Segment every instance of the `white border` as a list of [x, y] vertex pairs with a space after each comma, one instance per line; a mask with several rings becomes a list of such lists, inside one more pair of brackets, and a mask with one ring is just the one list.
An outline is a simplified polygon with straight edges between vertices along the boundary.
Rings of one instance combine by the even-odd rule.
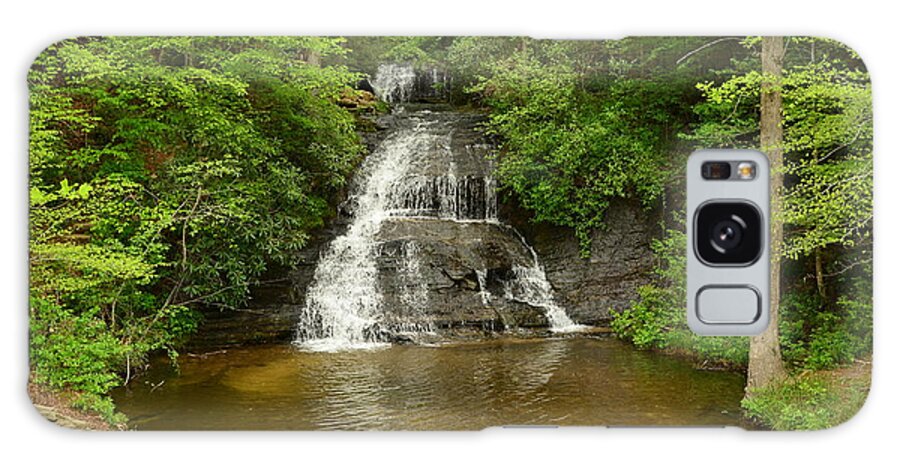
[[[627, 0], [578, 2], [556, 0], [539, 3], [471, 1], [307, 1], [197, 2], [158, 0], [138, 2], [70, 0], [66, 2], [38, 1], [5, 2], [2, 13], [3, 81], [2, 89], [3, 167], [0, 172], [4, 206], [3, 257], [2, 358], [2, 451], [5, 462], [124, 462], [128, 463], [213, 462], [471, 462], [705, 462], [881, 462], [877, 457], [896, 455], [894, 424], [898, 407], [899, 338], [889, 333], [900, 325], [892, 262], [899, 263], [898, 243], [889, 240], [900, 228], [896, 212], [900, 183], [887, 176], [900, 171], [898, 72], [896, 39], [888, 34], [896, 30], [896, 13], [890, 2], [858, 0], [851, 2], [722, 1], [684, 2], [673, 0], [641, 3]], [[90, 434], [57, 429], [35, 414], [25, 395], [26, 351], [26, 120], [25, 69], [42, 47], [60, 38], [86, 34], [320, 34], [354, 34], [495, 35], [526, 35], [557, 38], [617, 38], [627, 35], [709, 35], [762, 34], [821, 35], [843, 40], [862, 54], [870, 69], [875, 88], [876, 180], [876, 315], [875, 384], [867, 405], [852, 422], [829, 431], [813, 433], [750, 433], [737, 430], [610, 430], [597, 428], [554, 430], [492, 430], [480, 433], [364, 434], [302, 433], [226, 433]]]

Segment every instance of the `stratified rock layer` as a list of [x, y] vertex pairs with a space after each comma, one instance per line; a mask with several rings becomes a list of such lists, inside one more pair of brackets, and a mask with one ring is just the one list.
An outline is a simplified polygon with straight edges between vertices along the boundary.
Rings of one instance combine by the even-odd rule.
[[612, 311], [620, 311], [630, 306], [637, 295], [637, 288], [650, 282], [653, 265], [653, 257], [649, 242], [658, 235], [658, 212], [644, 209], [631, 202], [619, 201], [612, 203], [605, 220], [606, 229], [592, 233], [591, 253], [589, 258], [580, 258], [579, 244], [571, 229], [548, 226], [525, 227], [524, 233], [540, 257], [559, 302], [575, 321], [583, 324], [602, 325], [608, 323]]
[[[432, 337], [453, 336], [466, 331], [487, 333], [522, 328], [547, 328], [550, 324], [547, 301], [578, 324], [604, 325], [612, 313], [631, 305], [639, 286], [648, 282], [653, 263], [649, 245], [658, 216], [626, 201], [613, 202], [606, 216], [606, 229], [594, 233], [590, 258], [580, 258], [578, 243], [570, 229], [530, 223], [530, 214], [510, 202], [497, 201], [490, 146], [477, 129], [483, 118], [478, 114], [457, 112], [440, 105], [411, 105], [404, 111], [380, 118], [376, 123], [381, 133], [367, 136], [367, 144], [373, 149], [389, 134], [425, 128], [431, 142], [418, 145], [403, 161], [404, 171], [382, 193], [385, 218], [379, 220], [377, 232], [371, 239], [378, 278], [373, 290], [379, 293], [380, 320], [367, 330], [379, 339], [398, 342], [415, 341], [408, 333], [426, 333]], [[207, 309], [198, 334], [191, 339], [188, 349], [205, 350], [244, 344], [291, 341], [297, 337], [301, 313], [307, 312], [303, 324], [317, 323], [309, 318], [308, 297], [320, 261], [334, 239], [345, 234], [362, 207], [359, 194], [350, 193], [337, 209], [337, 215], [328, 227], [318, 232], [298, 256], [292, 269], [272, 270], [254, 290], [246, 307], [233, 310]], [[362, 173], [350, 183], [348, 192], [358, 192], [367, 179]], [[411, 81], [395, 95], [415, 95], [415, 84]], [[523, 283], [537, 280], [543, 284], [524, 288]], [[435, 73], [415, 81], [436, 80]], [[370, 207], [374, 199], [370, 195], [364, 204]], [[307, 332], [321, 331], [312, 325]]]

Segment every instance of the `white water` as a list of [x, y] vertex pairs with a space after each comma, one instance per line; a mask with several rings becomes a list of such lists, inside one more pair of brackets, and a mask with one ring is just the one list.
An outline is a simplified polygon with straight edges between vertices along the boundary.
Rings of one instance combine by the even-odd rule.
[[427, 284], [421, 275], [422, 271], [419, 256], [420, 249], [416, 242], [410, 241], [403, 245], [402, 254], [402, 261], [399, 271], [403, 284], [400, 295], [400, 301], [405, 311], [401, 316], [401, 320], [394, 323], [395, 328], [402, 333], [434, 332], [433, 324], [420, 322], [426, 320], [425, 310], [428, 306], [429, 301]]
[[530, 254], [532, 258], [532, 265], [528, 267], [513, 265], [513, 271], [515, 278], [506, 283], [504, 290], [507, 298], [516, 301], [521, 301], [544, 309], [550, 325], [551, 331], [559, 333], [577, 332], [587, 327], [577, 324], [568, 316], [563, 308], [556, 303], [550, 283], [547, 279], [546, 274], [536, 252], [519, 232], [514, 227], [508, 227], [510, 231], [516, 235]]
[[488, 306], [490, 303], [491, 296], [489, 291], [487, 289], [487, 270], [483, 269], [478, 269], [480, 270], [476, 270], [477, 281], [479, 286], [479, 295], [484, 306]]
[[505, 295], [507, 299], [524, 302], [544, 309], [547, 318], [550, 325], [551, 331], [561, 333], [572, 332], [583, 330], [584, 326], [576, 324], [569, 318], [564, 309], [555, 302], [551, 286], [541, 265], [537, 263], [530, 267], [514, 265], [513, 270], [515, 278], [507, 282], [505, 286]]
[[[406, 116], [411, 123], [397, 129], [380, 144], [361, 166], [348, 203], [353, 205], [350, 222], [345, 233], [335, 238], [321, 255], [306, 295], [306, 303], [299, 321], [295, 343], [305, 349], [315, 351], [336, 351], [350, 349], [369, 349], [385, 346], [386, 333], [430, 332], [435, 329], [427, 321], [426, 313], [429, 303], [428, 289], [420, 265], [418, 245], [410, 239], [399, 252], [400, 307], [384, 311], [382, 294], [379, 288], [377, 259], [382, 252], [377, 236], [384, 222], [392, 218], [427, 218], [446, 221], [483, 222], [498, 224], [496, 182], [490, 175], [473, 176], [459, 176], [451, 146], [453, 131], [452, 122], [426, 110]], [[532, 266], [513, 266], [514, 278], [504, 284], [504, 297], [544, 309], [552, 331], [563, 332], [580, 329], [554, 300], [552, 289], [535, 252], [514, 228], [500, 225], [517, 235], [532, 257]], [[409, 65], [381, 65], [372, 85], [383, 100], [407, 102], [415, 88], [415, 73]], [[487, 269], [476, 271], [482, 303], [488, 307], [496, 296], [487, 291]], [[485, 147], [466, 147], [469, 157], [473, 148]], [[441, 167], [434, 171], [435, 162]]]
[[381, 295], [377, 287], [376, 255], [378, 244], [375, 238], [381, 228], [383, 221], [389, 217], [390, 192], [396, 182], [408, 172], [413, 154], [425, 151], [434, 138], [420, 125], [414, 128], [401, 130], [385, 140], [360, 168], [364, 176], [355, 197], [356, 205], [351, 222], [345, 234], [334, 239], [317, 264], [312, 285], [307, 292], [306, 303], [298, 328], [297, 341], [302, 347], [313, 350], [336, 350], [378, 346], [378, 334], [373, 332], [381, 318]]
[[412, 66], [407, 64], [381, 64], [378, 68], [375, 78], [371, 82], [377, 96], [383, 100], [392, 103], [401, 103], [409, 101], [414, 91], [416, 74]]
[[466, 221], [497, 221], [496, 184], [492, 177], [458, 177], [452, 173], [441, 176], [411, 175], [404, 178], [392, 189], [389, 213], [394, 216], [407, 217], [435, 217], [440, 219]]

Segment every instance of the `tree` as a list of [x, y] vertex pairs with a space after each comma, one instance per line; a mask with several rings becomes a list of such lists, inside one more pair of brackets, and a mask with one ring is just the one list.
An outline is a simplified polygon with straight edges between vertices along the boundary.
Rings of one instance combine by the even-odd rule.
[[694, 75], [657, 71], [649, 63], [642, 66], [634, 49], [614, 50], [612, 44], [542, 41], [530, 39], [468, 38], [455, 43], [449, 54], [451, 61], [472, 84], [467, 89], [472, 96], [490, 109], [488, 132], [497, 137], [500, 147], [497, 163], [497, 176], [505, 190], [514, 194], [521, 205], [532, 212], [534, 221], [570, 227], [579, 241], [583, 258], [590, 255], [593, 232], [604, 228], [605, 214], [614, 200], [634, 200], [649, 208], [663, 194], [675, 132], [688, 117], [690, 96], [696, 94]]
[[29, 73], [31, 113], [30, 170], [31, 355], [34, 381], [91, 398], [90, 408], [112, 411], [106, 391], [129, 380], [151, 351], [166, 350], [174, 358], [179, 342], [197, 326], [199, 305], [229, 308], [245, 303], [249, 290], [272, 267], [288, 265], [332, 210], [327, 203], [335, 199], [363, 151], [352, 114], [338, 103], [360, 76], [341, 66], [320, 66], [321, 59], [347, 52], [339, 38], [227, 37], [89, 37], [63, 41], [49, 47], [36, 60]]
[[795, 179], [784, 197], [784, 220], [790, 227], [785, 238], [784, 256], [793, 260], [812, 255], [818, 295], [824, 300], [828, 298], [829, 277], [836, 277], [871, 261], [871, 256], [866, 250], [871, 247], [872, 202], [872, 119], [871, 88], [867, 71], [856, 69], [841, 69], [836, 63], [826, 59], [796, 68], [784, 78], [785, 105], [792, 109], [785, 112], [786, 126], [785, 151], [794, 154], [786, 164], [786, 175]]
[[[871, 84], [863, 62], [855, 52], [839, 42], [819, 38], [793, 37], [785, 40], [781, 75], [776, 79], [781, 101], [781, 147], [783, 167], [774, 171], [776, 175], [783, 173], [783, 181], [775, 181], [781, 190], [779, 209], [772, 218], [783, 223], [783, 241], [774, 242], [773, 258], [779, 259], [781, 282], [777, 312], [781, 354], [786, 366], [809, 368], [830, 367], [871, 351], [871, 286], [872, 206], [872, 125]], [[683, 137], [705, 147], [770, 148], [773, 143], [761, 141], [760, 120], [763, 102], [769, 101], [762, 92], [764, 81], [772, 77], [761, 72], [761, 38], [750, 38], [740, 41], [751, 54], [733, 59], [727, 79], [701, 83], [702, 100], [694, 109], [701, 122]]]
[[783, 223], [781, 216], [782, 204], [781, 196], [784, 184], [783, 177], [783, 149], [782, 102], [781, 83], [784, 54], [784, 39], [780, 37], [763, 37], [762, 42], [762, 76], [760, 96], [760, 148], [769, 156], [771, 176], [770, 183], [770, 235], [771, 251], [770, 278], [769, 325], [763, 333], [751, 339], [748, 369], [748, 392], [755, 388], [763, 387], [781, 379], [785, 374], [780, 349], [778, 330], [778, 311], [781, 300], [781, 294]]

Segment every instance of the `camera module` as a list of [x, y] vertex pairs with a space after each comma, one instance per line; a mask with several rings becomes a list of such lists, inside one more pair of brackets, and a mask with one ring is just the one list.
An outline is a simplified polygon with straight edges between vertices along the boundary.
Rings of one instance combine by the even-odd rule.
[[748, 202], [709, 202], [698, 208], [695, 219], [695, 250], [700, 260], [709, 265], [747, 266], [753, 263], [758, 259], [762, 250], [762, 224], [761, 215], [757, 207]]

